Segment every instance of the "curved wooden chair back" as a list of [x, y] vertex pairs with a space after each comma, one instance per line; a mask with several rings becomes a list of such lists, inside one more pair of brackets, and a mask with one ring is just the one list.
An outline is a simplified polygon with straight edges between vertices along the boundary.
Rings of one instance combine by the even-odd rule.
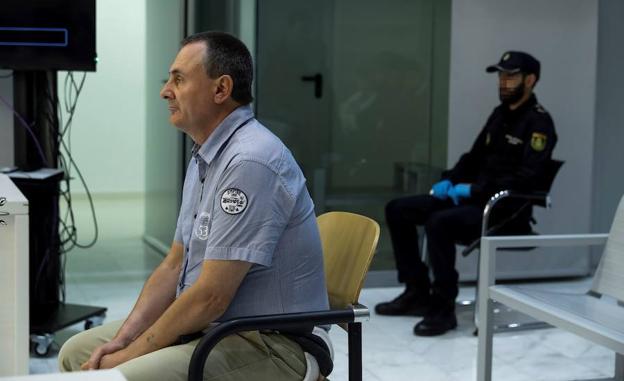
[[331, 309], [337, 309], [344, 308], [349, 305], [357, 304], [360, 292], [377, 246], [380, 232], [379, 225], [373, 220], [367, 217], [356, 214], [344, 212], [329, 212], [317, 217], [323, 249], [325, 277]]

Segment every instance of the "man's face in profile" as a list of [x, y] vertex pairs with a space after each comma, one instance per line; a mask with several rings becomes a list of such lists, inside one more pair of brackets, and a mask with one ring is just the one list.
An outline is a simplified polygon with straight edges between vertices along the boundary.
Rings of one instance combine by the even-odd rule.
[[525, 75], [522, 73], [517, 73], [499, 72], [499, 98], [502, 103], [507, 105], [516, 103], [522, 98], [525, 92]]
[[161, 97], [167, 100], [170, 114], [169, 121], [178, 128], [186, 132], [201, 128], [210, 117], [210, 113], [213, 108], [213, 104], [211, 96], [214, 82], [207, 74], [203, 62], [207, 50], [203, 42], [195, 42], [182, 47], [175, 59], [169, 71], [169, 78], [160, 93]]

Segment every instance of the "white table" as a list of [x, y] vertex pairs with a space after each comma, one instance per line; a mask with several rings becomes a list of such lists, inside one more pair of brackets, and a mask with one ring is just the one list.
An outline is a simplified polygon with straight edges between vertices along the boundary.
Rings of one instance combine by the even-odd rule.
[[28, 373], [29, 346], [29, 248], [28, 201], [6, 175], [0, 174], [0, 341], [0, 376], [6, 376], [23, 375]]
[[41, 374], [37, 375], [13, 377], [0, 377], [0, 381], [126, 381], [125, 377], [117, 369], [113, 369], [109, 370], [103, 370], [79, 372], [65, 373]]

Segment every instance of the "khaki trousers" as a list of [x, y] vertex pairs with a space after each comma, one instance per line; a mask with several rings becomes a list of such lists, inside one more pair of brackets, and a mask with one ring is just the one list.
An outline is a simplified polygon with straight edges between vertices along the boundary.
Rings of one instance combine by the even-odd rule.
[[[204, 373], [204, 381], [221, 381], [248, 380], [261, 381], [265, 380], [280, 381], [302, 380], [306, 372], [306, 364], [303, 352], [299, 345], [287, 338], [277, 334], [253, 331], [225, 337], [211, 352], [206, 362]], [[200, 339], [185, 344], [170, 346], [134, 359], [122, 364], [117, 367], [128, 381], [151, 381], [156, 380], [187, 381], [188, 367], [193, 351]], [[59, 366], [61, 371], [77, 371], [88, 358], [95, 348], [111, 340], [117, 332], [123, 321], [115, 321], [80, 333], [70, 338], [62, 347], [59, 354]]]

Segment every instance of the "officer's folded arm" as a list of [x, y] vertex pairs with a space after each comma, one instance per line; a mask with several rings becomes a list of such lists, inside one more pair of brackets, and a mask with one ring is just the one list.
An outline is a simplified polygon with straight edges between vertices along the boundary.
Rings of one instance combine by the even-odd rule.
[[226, 311], [238, 288], [251, 266], [250, 262], [230, 260], [204, 260], [201, 273], [197, 281], [176, 299], [155, 323], [124, 349], [103, 357], [100, 365], [100, 369], [111, 368], [130, 360], [155, 351], [173, 344], [180, 336], [197, 332], [206, 328]]

